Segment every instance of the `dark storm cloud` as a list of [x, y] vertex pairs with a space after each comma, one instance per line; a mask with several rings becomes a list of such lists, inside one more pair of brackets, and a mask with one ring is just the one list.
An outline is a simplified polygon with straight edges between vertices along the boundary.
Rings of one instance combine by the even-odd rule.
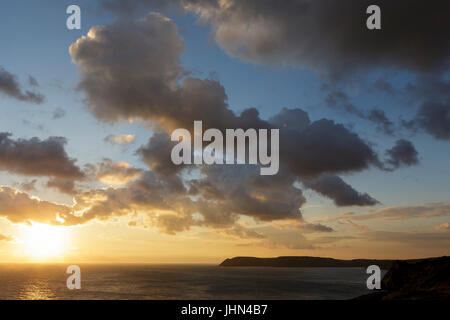
[[184, 167], [173, 164], [171, 157], [171, 152], [176, 143], [172, 142], [167, 132], [156, 132], [150, 139], [147, 145], [143, 146], [138, 149], [137, 153], [146, 164], [154, 171], [164, 175], [168, 175], [176, 173], [180, 171]]
[[227, 105], [225, 90], [218, 81], [197, 79], [189, 77], [185, 78], [187, 73], [179, 62], [184, 49], [184, 44], [178, 33], [177, 27], [173, 21], [157, 13], [151, 13], [146, 18], [136, 21], [119, 22], [105, 27], [95, 27], [90, 30], [87, 37], [82, 37], [69, 48], [72, 58], [82, 72], [82, 79], [78, 87], [85, 92], [90, 109], [97, 118], [108, 122], [141, 119], [147, 121], [158, 121], [164, 128], [190, 127], [200, 114], [206, 127], [226, 128], [226, 124], [233, 123], [237, 119]]
[[56, 178], [52, 178], [47, 181], [46, 186], [50, 188], [54, 188], [60, 191], [61, 193], [66, 194], [71, 196], [77, 193], [77, 192], [74, 179]]
[[[412, 71], [426, 78], [437, 77], [448, 69], [450, 60], [450, 43], [447, 39], [450, 26], [450, 3], [444, 0], [437, 0], [431, 5], [420, 0], [377, 1], [382, 11], [382, 31], [368, 31], [365, 25], [367, 16], [366, 8], [373, 3], [367, 0], [352, 0], [341, 2], [330, 0], [313, 1], [309, 0], [294, 0], [284, 1], [282, 5], [273, 0], [224, 1], [212, 0], [174, 0], [165, 2], [150, 0], [123, 1], [119, 0], [100, 0], [100, 8], [117, 12], [123, 11], [130, 13], [141, 8], [163, 10], [170, 6], [180, 8], [197, 15], [199, 20], [211, 26], [213, 36], [218, 44], [229, 54], [251, 62], [273, 64], [285, 64], [312, 68], [322, 74], [338, 76], [373, 68], [395, 68]], [[392, 122], [380, 109], [374, 109], [365, 114], [353, 105], [347, 103], [338, 106], [344, 110], [373, 122], [379, 130], [389, 135], [394, 133]], [[428, 96], [437, 91], [446, 91], [448, 96], [448, 84], [424, 81], [418, 84], [412, 84], [409, 89], [418, 93], [425, 91]], [[390, 83], [382, 78], [374, 83], [377, 89], [392, 95], [397, 93]], [[429, 129], [425, 129], [434, 136], [442, 140], [442, 129], [437, 133]], [[328, 101], [331, 106], [334, 98], [330, 96]]]
[[280, 157], [281, 161], [286, 163], [291, 170], [296, 174], [300, 176], [312, 176], [319, 175], [326, 172], [333, 173], [341, 173], [353, 171], [360, 171], [378, 162], [377, 156], [371, 148], [356, 134], [350, 131], [342, 125], [336, 123], [330, 120], [323, 119], [312, 123], [301, 132], [285, 129], [280, 129]]
[[[248, 215], [261, 220], [271, 220], [301, 217], [299, 210], [304, 201], [301, 191], [292, 185], [298, 177], [312, 177], [327, 173], [340, 173], [360, 171], [380, 162], [370, 146], [357, 135], [341, 125], [325, 119], [311, 122], [307, 113], [300, 109], [284, 109], [267, 121], [261, 119], [256, 109], [248, 109], [237, 115], [229, 109], [225, 90], [219, 82], [212, 80], [202, 80], [189, 77], [179, 61], [184, 47], [174, 22], [159, 14], [153, 13], [135, 22], [129, 20], [91, 29], [87, 37], [83, 37], [70, 47], [70, 51], [74, 61], [81, 71], [80, 89], [86, 93], [88, 104], [93, 114], [99, 119], [107, 122], [112, 121], [139, 119], [156, 123], [167, 130], [182, 127], [192, 130], [193, 120], [203, 120], [204, 129], [211, 127], [223, 130], [227, 128], [280, 128], [280, 160], [290, 178], [273, 183], [276, 178], [268, 178], [259, 195], [252, 192], [259, 188], [250, 182], [259, 180], [254, 175], [257, 171], [257, 167], [240, 172], [241, 176], [235, 177], [237, 171], [221, 168], [214, 171], [202, 170], [206, 178], [196, 180], [192, 185], [191, 193], [199, 193], [206, 201], [195, 205], [206, 212], [203, 223], [213, 225], [219, 221], [230, 223], [236, 214]], [[147, 145], [137, 151], [143, 161], [157, 174], [167, 177], [176, 176], [184, 167], [173, 166], [170, 155], [173, 144], [167, 132], [156, 132]], [[368, 205], [368, 198], [364, 201], [354, 195], [352, 205]], [[190, 219], [169, 217], [167, 221], [174, 225], [174, 221], [185, 222]], [[233, 184], [226, 183], [232, 176], [235, 180]], [[218, 209], [222, 211], [222, 215], [217, 214]]]
[[61, 137], [51, 137], [45, 140], [40, 139], [35, 137], [30, 139], [19, 139], [15, 140], [11, 139], [11, 134], [7, 133], [0, 133], [0, 170], [30, 176], [48, 176], [58, 178], [83, 179], [84, 175], [80, 169], [75, 163], [75, 160], [70, 158], [65, 150], [66, 139]]
[[394, 123], [390, 120], [389, 120], [384, 111], [385, 110], [379, 109], [372, 109], [366, 116], [366, 118], [375, 124], [377, 130], [386, 134], [387, 135], [393, 135], [394, 133]]
[[417, 126], [437, 139], [442, 140], [450, 140], [450, 100], [445, 101], [444, 103], [436, 102], [427, 102], [423, 103], [419, 109], [415, 119], [413, 121], [413, 125]]
[[390, 95], [395, 95], [398, 93], [393, 87], [387, 80], [380, 78], [382, 79], [378, 79], [374, 84], [374, 87], [378, 90], [382, 92], [384, 92]]
[[338, 176], [324, 174], [315, 179], [311, 180], [304, 180], [303, 183], [306, 187], [316, 191], [321, 194], [329, 198], [333, 199], [334, 203], [338, 206], [351, 206], [355, 205], [360, 206], [372, 206], [380, 203], [367, 194], [358, 192], [345, 182]]
[[374, 108], [366, 112], [354, 106], [350, 101], [349, 97], [343, 91], [337, 90], [338, 91], [333, 91], [328, 94], [325, 100], [326, 103], [330, 108], [338, 110], [343, 111], [348, 114], [350, 114], [369, 121], [374, 124], [376, 129], [381, 132], [387, 135], [393, 135], [395, 130], [394, 129], [394, 123], [387, 117], [383, 109]]
[[277, 128], [285, 128], [293, 130], [300, 132], [307, 128], [311, 122], [308, 114], [304, 110], [298, 109], [291, 109], [283, 108], [278, 114], [270, 118], [268, 121], [271, 125]]
[[396, 169], [402, 166], [410, 166], [414, 165], [419, 164], [418, 153], [414, 146], [411, 142], [407, 140], [402, 139], [397, 141], [394, 147], [386, 151], [388, 158], [386, 162], [393, 168], [388, 170]]
[[334, 109], [338, 109], [357, 116], [361, 118], [365, 118], [364, 113], [352, 104], [351, 104], [347, 95], [342, 91], [331, 91], [327, 96], [325, 100], [325, 101], [330, 108]]
[[421, 74], [415, 77], [415, 79], [411, 82], [409, 82], [404, 91], [405, 94], [411, 97], [411, 98], [420, 102], [428, 101], [441, 102], [445, 102], [446, 100], [450, 100], [450, 80], [444, 76], [440, 74]]
[[[0, 93], [19, 100], [22, 101], [35, 103], [40, 105], [44, 100], [44, 96], [38, 93], [33, 92], [29, 91], [23, 91], [15, 76], [4, 69], [4, 68], [0, 67]], [[31, 85], [35, 86], [31, 81], [31, 79], [35, 79], [31, 77], [30, 80]]]
[[[225, 90], [219, 82], [207, 79], [203, 80], [190, 77], [180, 62], [184, 46], [173, 21], [159, 14], [153, 13], [138, 21], [122, 20], [111, 25], [92, 28], [86, 37], [81, 38], [69, 48], [73, 59], [81, 72], [80, 90], [85, 92], [90, 110], [98, 119], [108, 122], [124, 120], [144, 120], [166, 130], [156, 132], [146, 145], [136, 152], [152, 171], [143, 173], [140, 177], [127, 183], [126, 187], [87, 191], [76, 195], [76, 207], [85, 211], [80, 221], [84, 222], [140, 212], [144, 212], [152, 218], [150, 224], [168, 233], [182, 232], [193, 226], [204, 226], [216, 228], [233, 228], [241, 214], [262, 221], [293, 219], [302, 220], [300, 209], [306, 201], [301, 191], [295, 184], [298, 180], [315, 181], [314, 187], [322, 194], [334, 200], [337, 205], [374, 205], [378, 202], [368, 195], [355, 190], [335, 174], [360, 171], [373, 166], [381, 167], [378, 157], [371, 147], [356, 134], [343, 126], [327, 119], [312, 122], [306, 112], [300, 109], [284, 109], [267, 121], [260, 118], [257, 109], [248, 109], [237, 115], [228, 106]], [[183, 180], [181, 173], [184, 168], [173, 166], [170, 156], [173, 144], [168, 135], [171, 129], [181, 127], [192, 130], [193, 120], [202, 120], [205, 128], [280, 128], [280, 151], [281, 169], [278, 175], [270, 177], [258, 175], [259, 166], [220, 166], [198, 167], [201, 176]]]
[[[293, 65], [308, 66], [321, 71], [337, 74], [357, 69], [380, 67], [396, 67], [416, 71], [440, 71], [448, 66], [448, 60], [450, 56], [450, 44], [448, 40], [448, 31], [450, 27], [450, 3], [445, 0], [434, 0], [432, 4], [417, 0], [382, 0], [375, 2], [382, 9], [382, 30], [377, 32], [366, 30], [366, 8], [374, 3], [368, 0], [351, 0], [345, 1], [323, 0], [289, 0], [280, 5], [279, 1], [269, 0], [224, 1], [212, 0], [174, 0], [169, 2], [198, 15], [200, 20], [210, 25], [216, 42], [229, 54], [245, 60], [260, 63], [279, 63]], [[109, 9], [134, 10], [137, 3], [150, 8], [163, 9], [160, 1], [149, 0], [133, 1], [128, 5], [123, 1], [101, 1], [109, 4]]]
[[244, 215], [253, 217], [259, 220], [267, 221], [287, 219], [301, 219], [301, 214], [300, 209], [306, 201], [301, 190], [293, 185], [296, 179], [294, 175], [288, 173], [281, 170], [277, 176], [261, 176], [258, 174], [259, 168], [255, 166], [244, 166], [234, 167], [213, 165], [215, 166], [206, 166], [201, 168], [202, 178], [189, 182], [194, 191], [193, 195], [199, 196], [206, 201], [214, 201], [217, 206], [217, 210], [234, 214]]
[[444, 76], [437, 74], [423, 74], [416, 77], [413, 81], [408, 84], [403, 92], [404, 95], [408, 97], [410, 101], [410, 105], [418, 105], [418, 109], [412, 119], [408, 120], [402, 120], [403, 127], [414, 132], [425, 132], [439, 140], [450, 140], [450, 80]]
[[[81, 70], [82, 76], [80, 87], [86, 94], [89, 107], [95, 116], [104, 121], [112, 121], [138, 119], [156, 122], [168, 130], [180, 127], [192, 129], [193, 121], [201, 119], [205, 128], [268, 128], [282, 125], [281, 144], [281, 159], [286, 162], [294, 173], [299, 174], [312, 175], [324, 172], [335, 172], [358, 171], [366, 168], [376, 160], [376, 156], [369, 146], [356, 135], [340, 125], [328, 120], [320, 120], [311, 124], [306, 113], [300, 109], [284, 110], [268, 122], [261, 119], [256, 109], [245, 110], [239, 116], [229, 109], [225, 91], [221, 84], [216, 81], [182, 77], [187, 73], [178, 60], [183, 52], [183, 45], [173, 21], [159, 14], [151, 13], [147, 17], [136, 22], [129, 21], [116, 23], [109, 26], [91, 28], [87, 37], [83, 37], [70, 47], [70, 51], [74, 61]], [[144, 160], [153, 168], [158, 167], [162, 170], [176, 171], [174, 167], [167, 165], [169, 157], [168, 137], [158, 133], [150, 143], [139, 151]]]

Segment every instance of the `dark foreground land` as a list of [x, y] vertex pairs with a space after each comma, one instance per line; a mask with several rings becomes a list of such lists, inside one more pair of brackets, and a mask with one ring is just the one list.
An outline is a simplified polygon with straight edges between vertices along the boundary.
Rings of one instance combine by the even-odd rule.
[[335, 267], [362, 267], [366, 268], [370, 265], [377, 265], [382, 269], [388, 269], [388, 271], [382, 280], [381, 286], [383, 290], [356, 298], [355, 300], [375, 301], [398, 300], [417, 300], [440, 301], [450, 301], [450, 257], [444, 256], [445, 257], [423, 259], [407, 260], [374, 260], [368, 259], [342, 260], [329, 258], [311, 257], [285, 257], [269, 258], [239, 257], [227, 259], [219, 265], [223, 267], [301, 267], [305, 268], [324, 267], [330, 268]]
[[450, 257], [445, 257], [425, 259], [417, 261], [395, 261], [382, 280], [382, 291], [356, 298], [356, 300], [377, 301], [402, 300], [415, 300], [438, 301], [450, 301]]

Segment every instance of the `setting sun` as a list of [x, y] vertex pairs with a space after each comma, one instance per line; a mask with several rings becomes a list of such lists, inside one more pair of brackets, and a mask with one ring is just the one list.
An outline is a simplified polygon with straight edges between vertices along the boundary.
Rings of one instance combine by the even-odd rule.
[[57, 257], [63, 254], [65, 246], [65, 229], [61, 227], [56, 227], [43, 224], [35, 224], [29, 227], [26, 227], [24, 234], [24, 246], [27, 253], [31, 257], [40, 259]]

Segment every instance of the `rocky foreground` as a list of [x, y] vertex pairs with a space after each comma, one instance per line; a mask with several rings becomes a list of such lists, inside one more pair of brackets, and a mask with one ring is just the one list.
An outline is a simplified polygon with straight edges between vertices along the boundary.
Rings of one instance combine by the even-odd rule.
[[409, 300], [450, 301], [450, 257], [446, 256], [445, 257], [425, 259], [413, 261], [395, 261], [382, 280], [382, 291], [366, 295], [356, 298], [356, 300], [384, 301], [395, 300]]

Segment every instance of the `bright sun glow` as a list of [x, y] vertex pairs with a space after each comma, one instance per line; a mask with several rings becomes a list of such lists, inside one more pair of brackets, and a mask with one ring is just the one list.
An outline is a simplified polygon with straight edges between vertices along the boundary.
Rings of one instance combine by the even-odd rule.
[[39, 259], [52, 258], [62, 256], [65, 248], [65, 229], [62, 227], [56, 227], [43, 224], [35, 224], [29, 227], [26, 227], [24, 235], [24, 244], [28, 255], [34, 258]]

